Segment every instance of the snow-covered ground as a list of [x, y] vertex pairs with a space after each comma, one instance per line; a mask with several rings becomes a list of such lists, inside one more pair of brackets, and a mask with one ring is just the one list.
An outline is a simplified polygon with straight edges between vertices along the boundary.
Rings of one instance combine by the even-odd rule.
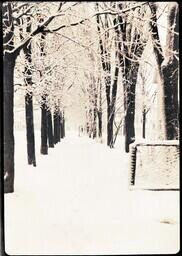
[[19, 255], [50, 254], [54, 255], [69, 254], [107, 254], [176, 253], [179, 249], [179, 191], [163, 191], [129, 190], [128, 186], [129, 164], [129, 155], [124, 153], [122, 148], [109, 149], [105, 144], [101, 144], [86, 137], [79, 137], [72, 132], [68, 133], [66, 138], [53, 149], [49, 149], [49, 156], [40, 155], [40, 132], [36, 132], [37, 167], [27, 166], [25, 132], [19, 131], [16, 135], [15, 193], [5, 195], [5, 249], [8, 254]]

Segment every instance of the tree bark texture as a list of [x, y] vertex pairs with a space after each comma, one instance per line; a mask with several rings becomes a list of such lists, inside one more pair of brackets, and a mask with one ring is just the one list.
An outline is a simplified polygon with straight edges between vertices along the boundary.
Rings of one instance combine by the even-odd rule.
[[56, 108], [54, 112], [53, 118], [54, 120], [54, 144], [58, 144], [56, 143], [60, 142], [60, 119], [59, 110]]
[[[179, 124], [178, 119], [179, 121], [178, 112], [178, 73], [179, 75], [178, 66], [178, 61], [176, 57], [172, 54], [169, 52], [167, 55], [168, 60], [167, 64], [162, 66], [162, 75], [164, 80], [165, 110], [166, 126], [167, 139], [171, 140], [180, 138], [179, 137]], [[177, 53], [179, 50], [179, 38], [177, 34], [178, 32], [179, 34], [179, 11], [177, 3], [171, 7], [170, 10], [168, 18], [168, 27], [169, 29], [174, 28], [173, 31], [168, 33], [167, 42], [168, 48], [172, 53], [172, 51]]]
[[93, 116], [92, 118], [93, 112], [91, 108], [90, 107], [88, 114], [88, 120], [89, 118], [88, 122], [89, 126], [88, 124], [89, 130], [88, 129], [89, 139], [90, 137], [91, 139], [93, 130], [92, 125], [92, 120]]
[[52, 117], [51, 110], [48, 109], [47, 112], [47, 118], [48, 132], [48, 143], [50, 148], [54, 148], [54, 139], [53, 132]]
[[60, 110], [60, 135], [61, 139], [64, 138], [64, 121], [63, 118], [64, 120], [63, 114], [62, 110], [61, 112]]
[[42, 96], [41, 111], [41, 151], [40, 149], [41, 154], [46, 155], [48, 154], [48, 133], [47, 116], [47, 108], [46, 99], [46, 95], [44, 95]]
[[143, 117], [142, 120], [143, 118], [142, 123], [142, 136], [145, 140], [146, 136], [146, 110], [144, 107], [142, 114]]
[[[114, 146], [114, 140], [113, 127], [115, 115], [115, 108], [117, 92], [118, 80], [119, 67], [118, 67], [116, 63], [115, 72], [115, 76], [114, 81], [112, 85], [112, 89], [111, 100], [110, 99], [111, 104], [110, 113], [109, 124], [110, 138], [109, 145], [112, 149]], [[117, 55], [116, 53], [116, 57], [117, 59]]]
[[125, 151], [128, 152], [129, 152], [129, 145], [135, 141], [135, 116], [135, 94], [137, 79], [137, 77], [139, 65], [138, 63], [130, 63], [128, 73], [125, 73], [126, 81], [126, 83], [124, 83], [125, 97], [126, 104], [125, 115]]
[[33, 113], [33, 103], [32, 94], [28, 93], [26, 93], [25, 98], [25, 104], [26, 122], [26, 130], [27, 144], [27, 148], [28, 164], [35, 166], [36, 166], [35, 148], [35, 141], [34, 130]]
[[3, 126], [4, 134], [4, 191], [5, 193], [9, 193], [14, 192], [14, 113], [13, 109], [14, 101], [14, 73], [15, 61], [15, 57], [7, 53], [6, 53], [3, 60], [3, 85], [4, 103], [3, 107], [4, 117], [4, 128]]
[[94, 82], [93, 87], [94, 87], [93, 92], [94, 95], [92, 96], [94, 97], [93, 102], [93, 139], [97, 137], [97, 99], [96, 86]]
[[61, 140], [61, 113], [59, 109], [57, 118], [58, 124], [57, 122], [58, 127], [57, 125], [58, 129], [57, 127], [58, 131], [58, 142], [62, 141]]
[[164, 113], [166, 139], [172, 140], [179, 138], [179, 131], [178, 110], [179, 112], [178, 105], [178, 71], [179, 67], [178, 60], [174, 54], [178, 55], [179, 47], [179, 41], [178, 37], [179, 29], [179, 11], [178, 4], [174, 2], [169, 4], [168, 14], [167, 21], [167, 26], [168, 30], [166, 44], [167, 45], [166, 49], [167, 53], [165, 57], [163, 53], [162, 48], [160, 41], [157, 24], [157, 7], [155, 3], [150, 2], [150, 6], [152, 15], [151, 22], [151, 36], [152, 34], [154, 52], [156, 57], [157, 64], [158, 66], [163, 88], [163, 94], [164, 99], [163, 103]]
[[[135, 128], [134, 124], [135, 118], [135, 92], [137, 80], [139, 65], [139, 61], [142, 55], [144, 49], [145, 41], [141, 39], [141, 36], [137, 29], [132, 22], [128, 23], [121, 15], [118, 18], [120, 25], [117, 27], [120, 32], [121, 40], [123, 43], [123, 47], [122, 51], [125, 55], [119, 54], [119, 64], [122, 69], [124, 93], [124, 101], [125, 117], [124, 124], [125, 146], [125, 151], [129, 153], [129, 145], [135, 141]], [[133, 30], [133, 39], [131, 42], [131, 32]], [[122, 3], [118, 5], [121, 11], [122, 9]], [[119, 45], [119, 49], [121, 53], [121, 45]]]
[[[111, 94], [110, 96], [108, 95], [108, 97], [110, 97], [109, 103], [110, 105], [109, 112], [110, 110], [110, 115], [108, 121], [108, 130], [109, 134], [108, 139], [108, 147], [109, 145], [112, 149], [114, 146], [114, 140], [113, 127], [115, 115], [115, 110], [117, 91], [118, 84], [119, 66], [120, 53], [121, 47], [120, 32], [118, 26], [116, 27], [115, 28], [115, 65], [115, 69], [114, 78], [111, 90]], [[113, 20], [115, 27], [117, 23], [119, 20], [115, 18], [114, 21]], [[110, 92], [107, 93], [109, 94]]]
[[65, 137], [65, 114], [63, 109], [62, 115], [63, 119], [62, 120], [62, 126], [63, 138]]
[[12, 7], [11, 3], [7, 2], [8, 3], [3, 3], [2, 7], [3, 21], [3, 26], [8, 27], [9, 29], [6, 34], [3, 40], [4, 47], [3, 68], [3, 119], [4, 141], [4, 192], [9, 193], [14, 192], [14, 109], [13, 111], [14, 103], [14, 75], [15, 61], [17, 57], [15, 53], [8, 53], [8, 51], [12, 51], [14, 48], [14, 43], [13, 38], [14, 28], [12, 14]]
[[[26, 128], [27, 148], [27, 152], [28, 164], [35, 166], [36, 166], [35, 146], [34, 126], [33, 113], [33, 100], [32, 93], [27, 92], [25, 96], [25, 104], [26, 124]], [[32, 78], [31, 65], [32, 61], [31, 50], [31, 43], [30, 43], [22, 50], [24, 50], [26, 61], [27, 59], [27, 64], [25, 67], [25, 82], [27, 86], [32, 86]], [[29, 25], [26, 30], [30, 33], [31, 31], [31, 25]]]
[[98, 111], [97, 113], [98, 117], [98, 134], [99, 138], [102, 138], [102, 111]]
[[[111, 112], [112, 114], [111, 107], [111, 100], [110, 96], [111, 90], [111, 71], [110, 54], [106, 48], [106, 47], [103, 42], [101, 34], [101, 27], [100, 29], [101, 24], [100, 19], [98, 14], [96, 18], [97, 20], [97, 28], [99, 36], [99, 43], [101, 58], [102, 70], [103, 68], [105, 83], [105, 88], [107, 107], [107, 145], [110, 146], [111, 146], [112, 143], [113, 131], [111, 123], [112, 121]], [[105, 39], [108, 43], [109, 37], [109, 32], [106, 32], [105, 35]], [[105, 18], [105, 29], [109, 28], [108, 27], [108, 22], [106, 16]]]
[[98, 105], [99, 104], [97, 113], [98, 117], [98, 134], [99, 138], [102, 138], [102, 84], [99, 78], [99, 95], [98, 99], [99, 101]]

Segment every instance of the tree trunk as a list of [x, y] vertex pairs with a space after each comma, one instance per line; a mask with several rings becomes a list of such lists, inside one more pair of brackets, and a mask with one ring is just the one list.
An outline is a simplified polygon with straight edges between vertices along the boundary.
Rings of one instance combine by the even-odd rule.
[[173, 28], [175, 30], [168, 33], [167, 42], [168, 47], [167, 51], [171, 51], [166, 54], [168, 59], [167, 64], [162, 66], [162, 74], [164, 82], [164, 91], [165, 99], [164, 97], [165, 107], [166, 130], [167, 139], [171, 140], [176, 139], [178, 139], [179, 128], [178, 117], [178, 61], [177, 59], [172, 52], [173, 51], [177, 54], [179, 50], [179, 39], [178, 35], [179, 31], [179, 11], [177, 3], [172, 3], [172, 7], [170, 7], [168, 19], [168, 28], [171, 29]]
[[[14, 48], [14, 36], [13, 38], [14, 31], [14, 27], [12, 13], [12, 4], [10, 2], [4, 3], [3, 2], [2, 9], [3, 20], [2, 24], [7, 33], [4, 35], [3, 40], [4, 49], [3, 66], [3, 115], [4, 147], [4, 193], [10, 193], [14, 191], [14, 113], [13, 109], [14, 105], [14, 74], [15, 62], [17, 54], [13, 53], [9, 53], [6, 51], [12, 51]], [[5, 28], [9, 28], [8, 30]]]
[[59, 110], [58, 112], [57, 123], [58, 121], [57, 125], [58, 129], [57, 127], [58, 131], [58, 142], [62, 141], [61, 140], [61, 111]]
[[86, 131], [89, 136], [89, 122], [87, 122], [86, 125]]
[[4, 129], [3, 127], [4, 133], [4, 191], [5, 193], [9, 193], [14, 192], [14, 113], [13, 109], [14, 103], [14, 73], [15, 61], [16, 57], [11, 54], [6, 53], [4, 57], [3, 62], [4, 67], [3, 70], [3, 83], [4, 103], [3, 107], [4, 117]]
[[48, 140], [49, 146], [50, 148], [54, 148], [54, 143], [53, 130], [52, 121], [52, 117], [51, 110], [47, 110], [47, 118], [48, 132]]
[[97, 125], [96, 121], [97, 115], [97, 110], [98, 109], [94, 108], [93, 113], [93, 137], [92, 135], [93, 139], [97, 137]]
[[54, 117], [53, 115], [54, 123], [54, 144], [57, 144], [60, 140], [60, 122], [59, 111], [56, 109], [54, 112]]
[[[107, 145], [110, 146], [112, 138], [112, 128], [110, 123], [111, 111], [111, 101], [110, 97], [111, 81], [111, 71], [110, 54], [111, 53], [107, 52], [106, 47], [103, 42], [101, 34], [101, 27], [100, 29], [101, 24], [100, 19], [98, 14], [96, 17], [97, 25], [97, 29], [99, 36], [99, 43], [101, 58], [101, 63], [102, 67], [105, 77], [104, 76], [105, 82], [105, 87], [107, 106]], [[105, 32], [105, 40], [108, 41], [109, 39], [109, 31]], [[105, 24], [104, 28], [107, 29], [108, 27], [108, 21], [106, 15], [105, 18]], [[97, 10], [99, 11], [98, 6], [98, 2], [96, 5]]]
[[[111, 78], [109, 77], [107, 77], [106, 89], [107, 107], [108, 114], [107, 127], [108, 136], [107, 137], [107, 145], [111, 147], [109, 148], [113, 148], [114, 144], [113, 139], [113, 126], [115, 115], [115, 109], [116, 101], [117, 89], [118, 79], [119, 69], [119, 65], [118, 60], [120, 59], [121, 42], [120, 41], [120, 32], [118, 28], [117, 26], [115, 29], [115, 67], [114, 80], [111, 88]], [[105, 64], [107, 68], [108, 73], [111, 77], [111, 66], [110, 57], [109, 57]], [[117, 22], [117, 21], [116, 17], [113, 21], [114, 23], [115, 26]], [[108, 25], [107, 21], [106, 24]], [[112, 92], [111, 90], [112, 88]], [[111, 92], [111, 96], [110, 94]]]
[[99, 111], [97, 112], [98, 116], [98, 135], [100, 139], [102, 136], [102, 111]]
[[63, 110], [62, 114], [63, 118], [62, 128], [63, 126], [63, 139], [65, 136], [65, 115]]
[[60, 132], [61, 138], [64, 138], [65, 134], [63, 133], [65, 133], [64, 128], [64, 114], [62, 110], [60, 113]]
[[[120, 63], [122, 67], [122, 71], [124, 80], [123, 79], [124, 93], [124, 107], [125, 111], [124, 128], [123, 133], [124, 131], [125, 139], [125, 150], [128, 154], [129, 150], [129, 145], [135, 141], [135, 128], [134, 124], [135, 118], [135, 94], [137, 79], [139, 66], [139, 62], [135, 62], [126, 58], [125, 61], [125, 66], [123, 66], [123, 63], [122, 56], [120, 56]], [[138, 43], [138, 49], [135, 49], [135, 55], [139, 58], [141, 57], [144, 49], [142, 43]], [[140, 38], [140, 37], [137, 33], [135, 36], [136, 38]]]
[[97, 96], [95, 84], [93, 85], [94, 87], [94, 97], [93, 101], [94, 99], [94, 102], [93, 106], [94, 104], [93, 109], [93, 139], [97, 137]]
[[[164, 97], [165, 107], [165, 111], [166, 127], [166, 131], [167, 139], [169, 140], [178, 139], [178, 107], [176, 107], [175, 100], [175, 96], [177, 93], [176, 94], [178, 83], [178, 73], [175, 69], [175, 67], [174, 60], [173, 62], [169, 64], [164, 68], [162, 72], [164, 81], [164, 91], [165, 99]], [[169, 75], [169, 74], [171, 74], [170, 78]]]
[[33, 113], [33, 103], [32, 94], [26, 93], [25, 98], [25, 104], [26, 122], [26, 128], [27, 146], [28, 164], [35, 166], [36, 166], [35, 149], [35, 143], [34, 130]]
[[[35, 166], [36, 166], [35, 147], [34, 125], [33, 114], [33, 100], [32, 93], [28, 93], [28, 91], [25, 96], [25, 104], [26, 124], [26, 128], [27, 146], [27, 150], [28, 164]], [[32, 84], [32, 78], [31, 65], [32, 61], [31, 50], [31, 43], [29, 43], [24, 49], [25, 57], [28, 63], [25, 67], [25, 81], [26, 85], [31, 86]], [[31, 30], [31, 25], [28, 25], [27, 29], [26, 29], [30, 34]], [[27, 20], [30, 22], [28, 18]]]
[[110, 123], [111, 113], [111, 109], [110, 94], [110, 83], [111, 83], [110, 79], [111, 81], [110, 77], [106, 77], [105, 79], [106, 87], [106, 92], [107, 108], [107, 145], [110, 146], [112, 136], [112, 132]]
[[61, 111], [60, 112], [60, 138], [62, 139], [64, 137], [63, 134], [63, 115]]
[[93, 106], [93, 130], [92, 137], [94, 140], [97, 136], [97, 108], [98, 110], [97, 103], [97, 94], [96, 81], [94, 77], [94, 75], [92, 81], [93, 94], [93, 98], [92, 102]]
[[97, 112], [98, 118], [98, 134], [99, 138], [102, 138], [102, 84], [99, 78], [99, 108]]
[[[46, 155], [48, 154], [48, 127], [47, 108], [47, 96], [45, 93], [42, 95], [41, 112], [41, 154]], [[43, 32], [41, 33], [40, 48], [40, 52], [42, 57], [44, 57], [46, 55], [44, 51], [45, 41], [45, 33]], [[40, 18], [41, 22], [43, 22], [43, 18]], [[42, 76], [42, 71], [40, 75]]]
[[[122, 68], [123, 79], [124, 93], [124, 106], [125, 112], [124, 129], [123, 131], [125, 135], [125, 151], [129, 153], [129, 145], [135, 141], [135, 129], [134, 125], [135, 115], [135, 91], [139, 66], [139, 61], [142, 55], [144, 49], [145, 41], [141, 39], [141, 35], [135, 23], [128, 22], [127, 17], [120, 15], [118, 18], [120, 24], [118, 30], [120, 33], [122, 44], [120, 43], [118, 48], [120, 53], [119, 56], [119, 64]], [[118, 6], [122, 12], [123, 5], [121, 2]], [[124, 55], [121, 53], [124, 52]]]
[[57, 144], [58, 140], [58, 136], [57, 125], [57, 113], [55, 110], [53, 115], [54, 127], [54, 144]]
[[[109, 119], [110, 123], [110, 132], [111, 134], [110, 143], [109, 145], [112, 149], [114, 145], [113, 136], [113, 126], [115, 115], [115, 106], [116, 102], [117, 88], [118, 80], [119, 68], [117, 65], [115, 68], [115, 76], [114, 81], [112, 87], [111, 105], [111, 110], [110, 121]], [[116, 59], [117, 57], [117, 49], [116, 51]]]
[[142, 123], [142, 128], [143, 126], [142, 132], [142, 136], [145, 140], [146, 135], [145, 137], [146, 125], [146, 109], [144, 108], [142, 113], [143, 117], [142, 120], [143, 118]]
[[[167, 52], [165, 59], [160, 41], [157, 24], [157, 7], [155, 3], [150, 2], [150, 6], [152, 14], [151, 30], [151, 34], [153, 39], [153, 43], [154, 51], [159, 70], [160, 76], [162, 83], [163, 89], [164, 107], [163, 105], [164, 114], [166, 139], [172, 140], [173, 139], [178, 139], [179, 135], [178, 108], [178, 61], [174, 55], [178, 53], [179, 49], [179, 39], [178, 35], [179, 33], [179, 8], [177, 3], [173, 2], [168, 4], [169, 9], [167, 18], [168, 24], [167, 26], [169, 30], [167, 34], [166, 50]], [[157, 47], [155, 46], [157, 41]]]
[[107, 139], [107, 145], [112, 148], [113, 146], [113, 125], [114, 115], [110, 110], [110, 116], [108, 112], [108, 116], [107, 131], [108, 134]]
[[48, 135], [47, 119], [47, 110], [46, 99], [46, 95], [44, 95], [42, 96], [41, 111], [41, 151], [40, 149], [41, 154], [46, 155], [48, 154], [48, 146], [47, 141], [48, 143], [48, 138], [47, 133]]
[[89, 138], [93, 137], [92, 136], [93, 129], [92, 124], [92, 113], [93, 115], [92, 109], [89, 109]]
[[129, 150], [129, 145], [135, 141], [135, 128], [134, 124], [135, 116], [135, 92], [137, 80], [137, 77], [139, 65], [138, 63], [130, 63], [130, 68], [128, 73], [126, 77], [128, 82], [125, 84], [126, 102], [126, 106], [125, 125], [125, 150], [128, 154]]

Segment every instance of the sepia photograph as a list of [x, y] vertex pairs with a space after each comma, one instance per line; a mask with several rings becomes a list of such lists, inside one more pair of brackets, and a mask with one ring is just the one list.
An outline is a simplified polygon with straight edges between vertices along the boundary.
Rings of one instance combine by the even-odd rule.
[[2, 175], [1, 190], [1, 241], [0, 245], [1, 255], [137, 255], [146, 254], [177, 254], [180, 250], [180, 227], [179, 130], [179, 6], [178, 2], [118, 1], [7, 1], [1, 4], [2, 50], [3, 71], [2, 102], [2, 143], [1, 170]]

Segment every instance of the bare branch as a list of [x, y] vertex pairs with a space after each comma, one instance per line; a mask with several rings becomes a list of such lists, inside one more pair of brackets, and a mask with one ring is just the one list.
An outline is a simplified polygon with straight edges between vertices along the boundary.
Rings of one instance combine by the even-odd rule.
[[13, 12], [17, 12], [18, 11], [24, 7], [28, 6], [30, 4], [27, 3], [25, 3], [17, 7], [12, 10]]

